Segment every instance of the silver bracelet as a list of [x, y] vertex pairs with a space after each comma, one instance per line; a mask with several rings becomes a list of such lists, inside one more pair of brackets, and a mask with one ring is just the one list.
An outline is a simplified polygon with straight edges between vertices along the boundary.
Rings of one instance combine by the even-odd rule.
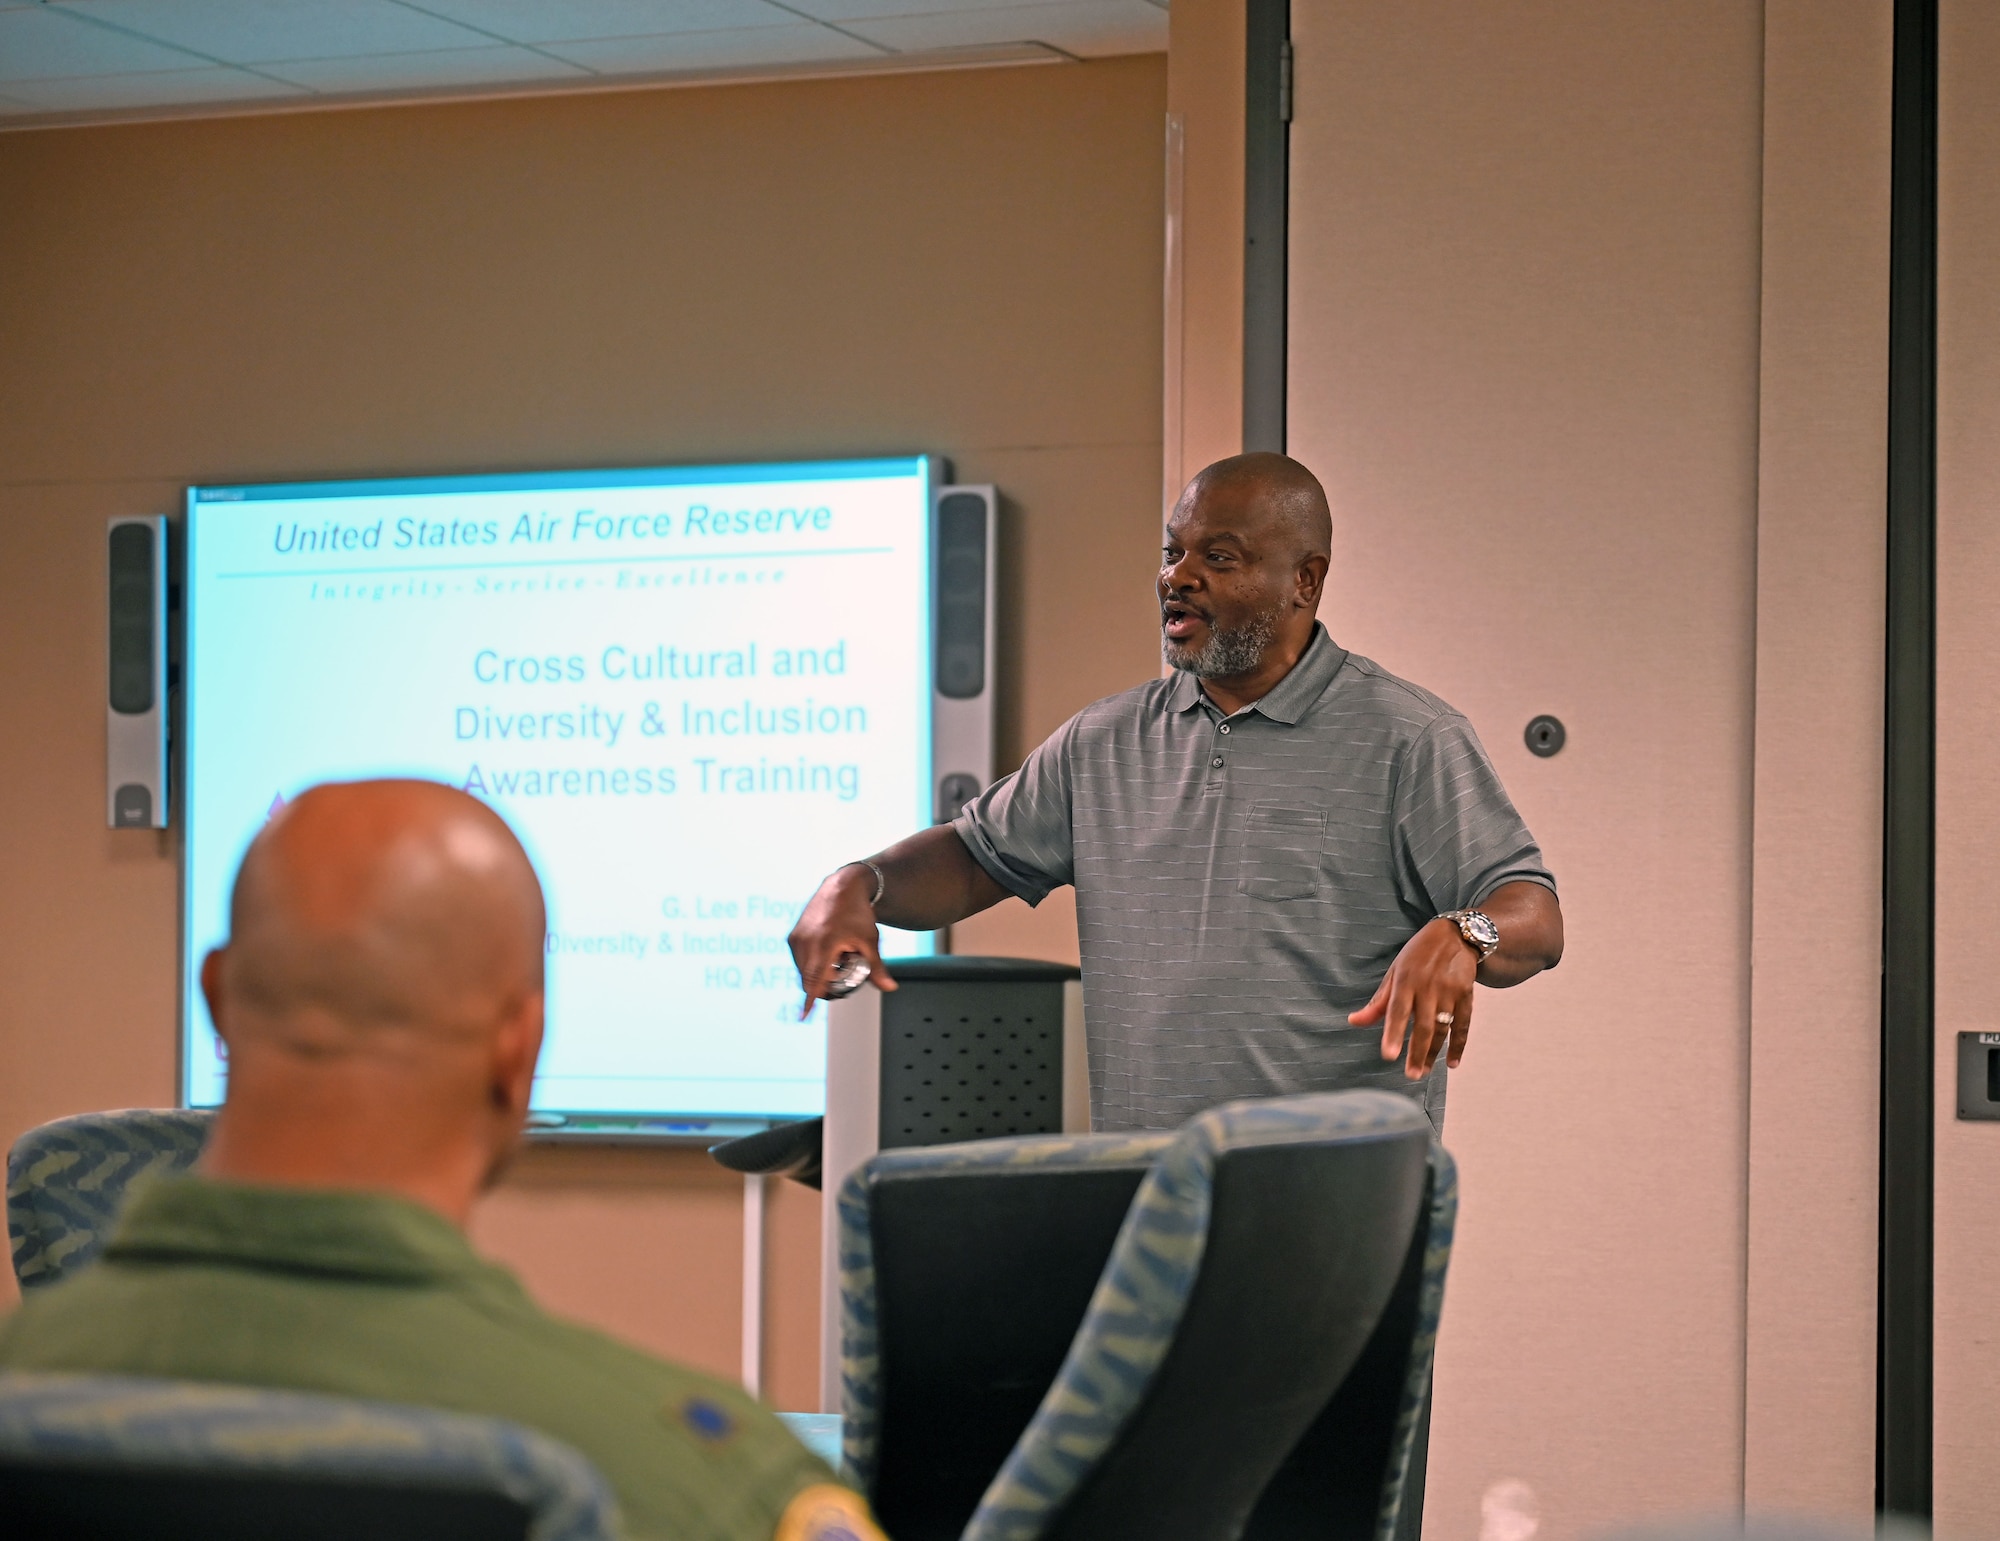
[[873, 861], [860, 860], [848, 863], [851, 865], [859, 865], [868, 869], [874, 876], [876, 883], [875, 891], [869, 902], [872, 909], [877, 906], [886, 889], [886, 879], [881, 869]]

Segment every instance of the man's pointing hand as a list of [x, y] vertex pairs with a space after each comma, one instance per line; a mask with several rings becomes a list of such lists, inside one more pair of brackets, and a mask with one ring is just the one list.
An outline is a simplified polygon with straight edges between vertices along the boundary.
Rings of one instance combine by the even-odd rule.
[[1407, 1035], [1409, 1050], [1405, 1075], [1414, 1080], [1428, 1074], [1443, 1049], [1449, 1066], [1456, 1067], [1463, 1058], [1472, 1018], [1474, 985], [1480, 957], [1452, 921], [1443, 918], [1431, 920], [1404, 945], [1369, 1003], [1346, 1018], [1352, 1027], [1382, 1026], [1381, 1058], [1394, 1061], [1402, 1052]]
[[871, 900], [876, 876], [867, 866], [857, 863], [839, 869], [821, 884], [788, 937], [804, 992], [801, 1020], [809, 1016], [817, 1000], [826, 998], [842, 956], [858, 954], [871, 970], [869, 981], [886, 992], [899, 988], [880, 957], [877, 919]]

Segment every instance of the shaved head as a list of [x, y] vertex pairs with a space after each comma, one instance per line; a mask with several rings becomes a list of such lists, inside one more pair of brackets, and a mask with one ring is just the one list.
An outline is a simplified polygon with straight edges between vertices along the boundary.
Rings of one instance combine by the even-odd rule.
[[482, 803], [447, 786], [410, 779], [316, 786], [285, 806], [251, 842], [232, 895], [230, 941], [205, 960], [202, 984], [229, 1057], [229, 1093], [205, 1164], [221, 1176], [401, 1190], [460, 1219], [518, 1139], [541, 1037], [545, 916], [541, 889], [525, 851], [502, 819]]
[[232, 899], [228, 974], [246, 1026], [294, 1053], [363, 1052], [373, 1036], [396, 1031], [448, 1035], [474, 1031], [499, 997], [541, 991], [545, 920], [540, 887], [528, 858], [508, 826], [485, 805], [458, 790], [425, 781], [381, 781], [317, 786], [287, 805], [254, 840], [240, 868]]
[[1177, 507], [1213, 498], [1226, 500], [1262, 514], [1291, 541], [1290, 554], [1299, 560], [1313, 555], [1331, 556], [1331, 520], [1329, 504], [1320, 481], [1304, 465], [1282, 454], [1256, 451], [1227, 458], [1205, 467], [1187, 485]]

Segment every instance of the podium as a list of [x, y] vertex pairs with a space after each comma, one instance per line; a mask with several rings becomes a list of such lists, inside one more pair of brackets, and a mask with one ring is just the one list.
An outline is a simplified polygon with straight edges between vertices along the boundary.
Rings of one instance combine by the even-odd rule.
[[846, 1176], [880, 1150], [1030, 1134], [1089, 1132], [1090, 1107], [1080, 971], [1074, 966], [1022, 959], [942, 956], [887, 961], [899, 989], [885, 993], [868, 985], [827, 1007], [826, 1111], [823, 1118], [795, 1122], [715, 1146], [711, 1153], [722, 1166], [745, 1173], [789, 1177], [822, 1191], [820, 1407], [824, 1412], [841, 1412], [838, 1194]]
[[828, 1006], [826, 1109], [822, 1148], [821, 1409], [840, 1412], [841, 1378], [837, 1195], [847, 1176], [879, 1150], [1027, 1134], [1089, 1131], [1090, 1107], [1080, 971], [1073, 966], [1018, 959], [941, 956], [887, 961], [899, 989], [886, 993], [867, 986]]

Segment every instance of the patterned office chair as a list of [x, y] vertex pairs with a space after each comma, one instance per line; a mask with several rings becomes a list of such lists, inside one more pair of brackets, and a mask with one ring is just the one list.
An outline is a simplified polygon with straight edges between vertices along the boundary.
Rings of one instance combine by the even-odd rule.
[[1110, 1541], [1158, 1534], [1277, 1541], [1306, 1537], [1388, 1541], [1395, 1530], [1413, 1435], [1424, 1403], [1456, 1208], [1454, 1170], [1415, 1103], [1390, 1093], [1360, 1092], [1233, 1103], [1202, 1114], [1174, 1135], [1030, 1137], [882, 1153], [850, 1178], [840, 1195], [846, 1468], [899, 1541]]
[[0, 1490], [5, 1490], [8, 1534], [24, 1541], [85, 1536], [101, 1541], [260, 1541], [279, 1535], [297, 1541], [615, 1541], [621, 1535], [614, 1496], [596, 1470], [574, 1449], [513, 1423], [412, 1407], [228, 1385], [97, 1375], [0, 1373]]
[[15, 1143], [8, 1157], [7, 1212], [13, 1269], [24, 1292], [50, 1284], [95, 1258], [104, 1245], [131, 1182], [142, 1175], [173, 1175], [194, 1165], [214, 1117], [210, 1111], [136, 1109], [80, 1115], [51, 1122], [26, 1132]]

